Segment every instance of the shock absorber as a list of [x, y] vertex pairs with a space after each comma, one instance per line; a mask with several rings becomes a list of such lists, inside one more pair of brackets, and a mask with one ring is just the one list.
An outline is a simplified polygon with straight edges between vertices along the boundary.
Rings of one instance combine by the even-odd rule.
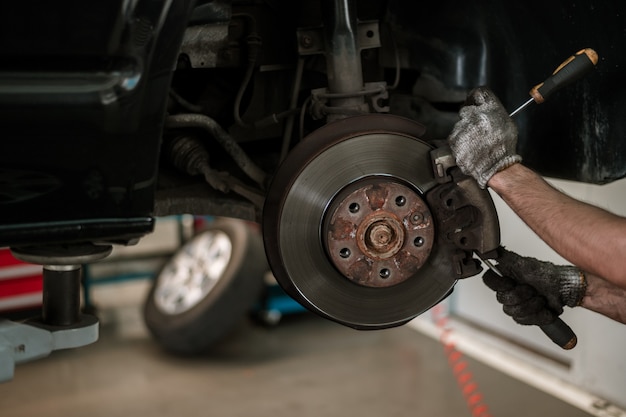
[[[322, 5], [322, 14], [324, 21], [325, 56], [326, 56], [328, 84], [329, 93], [338, 96], [330, 100], [331, 107], [359, 110], [363, 107], [364, 99], [363, 95], [351, 95], [360, 92], [363, 88], [363, 77], [360, 53], [357, 37], [357, 29], [356, 6], [354, 0], [323, 0]], [[338, 114], [329, 114], [329, 120], [346, 117], [346, 115]]]
[[[388, 96], [387, 87], [384, 81], [365, 82], [362, 67], [361, 51], [380, 47], [379, 26], [375, 21], [361, 22], [357, 21], [356, 0], [322, 0], [321, 4], [322, 22], [324, 26], [320, 29], [302, 28], [298, 30], [299, 54], [304, 55], [324, 54], [326, 62], [327, 87], [317, 88], [311, 91], [311, 107], [310, 114], [313, 119], [318, 120], [325, 118], [328, 122], [368, 113], [384, 113], [390, 110], [384, 103]], [[304, 103], [301, 115], [302, 120], [308, 102]]]

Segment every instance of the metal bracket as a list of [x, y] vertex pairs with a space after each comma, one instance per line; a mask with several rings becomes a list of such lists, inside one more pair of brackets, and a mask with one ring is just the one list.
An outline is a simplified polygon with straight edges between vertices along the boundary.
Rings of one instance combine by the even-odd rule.
[[192, 68], [214, 68], [218, 67], [218, 63], [223, 60], [229, 52], [225, 49], [228, 45], [228, 23], [221, 23], [219, 24], [212, 24], [192, 26], [186, 29], [184, 35], [180, 50], [180, 53], [186, 55]]
[[[299, 55], [309, 55], [322, 54], [325, 52], [324, 41], [324, 34], [322, 26], [312, 28], [301, 28], [297, 30], [298, 49]], [[377, 48], [381, 46], [379, 24], [377, 20], [367, 21], [358, 22], [357, 31], [357, 42], [359, 50]]]
[[374, 91], [378, 90], [378, 92], [368, 94], [370, 108], [375, 112], [380, 113], [387, 113], [391, 110], [389, 106], [381, 106], [380, 103], [383, 100], [387, 100], [389, 96], [386, 83], [384, 80], [379, 82], [369, 82], [364, 84], [364, 91]]
[[[389, 95], [387, 89], [386, 82], [382, 81], [380, 82], [371, 82], [365, 83], [362, 90], [349, 93], [330, 93], [327, 88], [320, 88], [311, 90], [311, 117], [315, 120], [319, 120], [324, 118], [331, 112], [351, 114], [351, 115], [370, 112], [381, 113], [388, 113], [390, 110], [389, 106], [381, 106], [380, 101], [388, 99]], [[368, 101], [363, 103], [357, 108], [345, 108], [327, 107], [328, 101], [336, 97], [367, 97]]]
[[451, 168], [456, 166], [456, 162], [448, 145], [443, 145], [432, 150], [430, 154], [435, 178], [438, 183], [446, 183], [452, 181], [452, 177], [447, 173]]

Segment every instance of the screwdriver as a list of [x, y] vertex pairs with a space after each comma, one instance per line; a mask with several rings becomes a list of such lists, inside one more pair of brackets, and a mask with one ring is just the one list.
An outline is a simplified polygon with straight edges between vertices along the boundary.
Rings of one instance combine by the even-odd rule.
[[[512, 117], [525, 108], [533, 102], [540, 104], [556, 91], [570, 84], [586, 75], [594, 68], [598, 61], [598, 55], [595, 50], [589, 48], [585, 48], [572, 55], [558, 66], [551, 76], [541, 83], [533, 87], [529, 93], [531, 97], [508, 116]], [[556, 344], [562, 348], [568, 350], [576, 346], [577, 342], [577, 337], [570, 327], [561, 319], [557, 317], [555, 321], [546, 325], [539, 326], [544, 333]], [[500, 277], [505, 277], [500, 271], [491, 261], [476, 253], [483, 263], [487, 266]]]
[[592, 48], [586, 48], [579, 51], [567, 59], [557, 67], [553, 74], [544, 81], [531, 89], [529, 93], [531, 97], [508, 116], [513, 116], [525, 108], [533, 102], [540, 104], [544, 102], [548, 97], [561, 88], [583, 77], [594, 68], [598, 61], [598, 55]]
[[[553, 322], [548, 324], [539, 326], [542, 331], [556, 344], [565, 350], [569, 350], [575, 347], [577, 343], [577, 336], [569, 326], [561, 319], [557, 317]], [[475, 252], [478, 257], [485, 265], [501, 278], [505, 278], [504, 274], [489, 260], [485, 258], [479, 253]]]

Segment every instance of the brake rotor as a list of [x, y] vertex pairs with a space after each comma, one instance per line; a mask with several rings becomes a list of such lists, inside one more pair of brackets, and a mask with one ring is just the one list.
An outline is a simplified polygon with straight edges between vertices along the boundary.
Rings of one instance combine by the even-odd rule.
[[450, 292], [456, 280], [450, 270], [449, 253], [444, 253], [438, 245], [434, 219], [425, 197], [426, 192], [436, 186], [430, 155], [432, 146], [417, 138], [424, 133], [424, 127], [413, 121], [395, 116], [378, 114], [353, 117], [329, 124], [312, 133], [291, 152], [277, 172], [269, 191], [264, 209], [263, 227], [266, 252], [274, 275], [285, 291], [309, 309], [327, 318], [357, 329], [375, 329], [400, 325], [420, 314], [438, 302]]

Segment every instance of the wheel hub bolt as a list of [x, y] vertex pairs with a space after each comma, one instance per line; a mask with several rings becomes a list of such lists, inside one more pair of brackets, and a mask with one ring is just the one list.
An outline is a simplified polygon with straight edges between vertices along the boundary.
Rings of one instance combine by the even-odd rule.
[[412, 214], [410, 218], [411, 223], [415, 225], [418, 225], [422, 223], [424, 219], [423, 214], [418, 212], [416, 212]]

